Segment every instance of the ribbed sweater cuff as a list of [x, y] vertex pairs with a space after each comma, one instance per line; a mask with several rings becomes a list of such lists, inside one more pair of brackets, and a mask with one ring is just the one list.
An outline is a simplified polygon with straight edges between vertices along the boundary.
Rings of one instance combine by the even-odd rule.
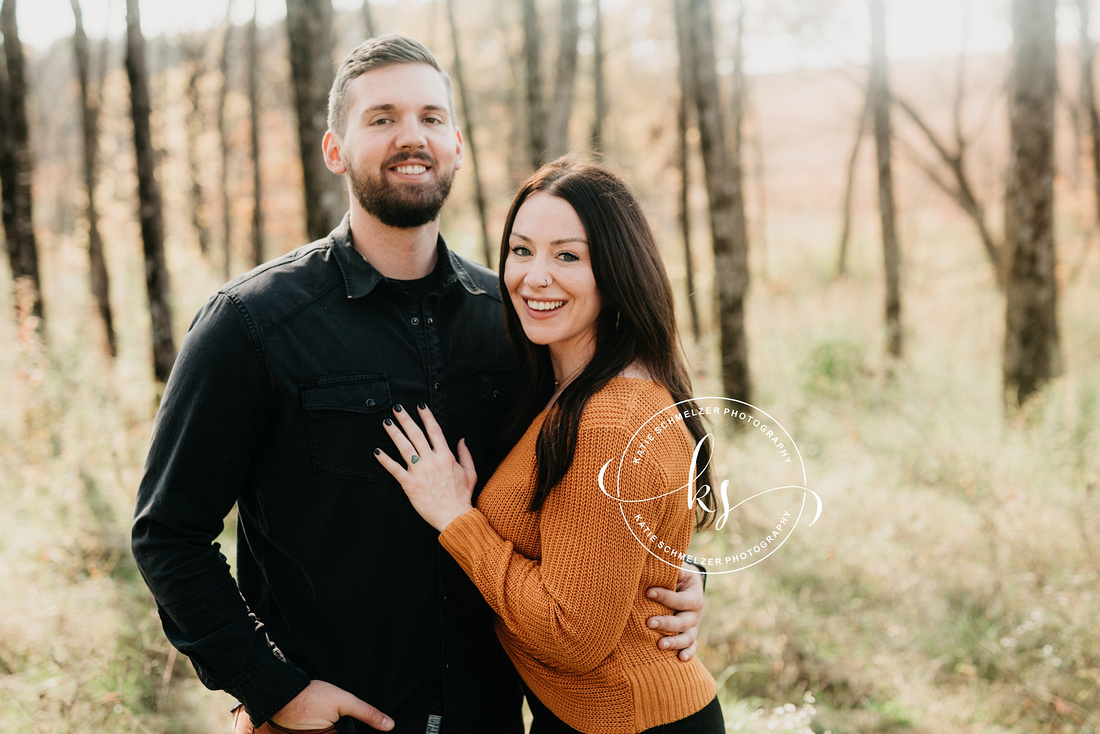
[[673, 658], [655, 664], [626, 667], [624, 671], [635, 693], [635, 718], [636, 732], [664, 725], [688, 716], [700, 710], [716, 696], [716, 683], [696, 657], [685, 663]]
[[478, 509], [474, 508], [456, 518], [444, 528], [439, 537], [439, 542], [455, 559], [469, 576], [474, 579], [474, 573], [480, 560], [488, 553], [503, 542], [499, 535], [494, 530], [487, 519]]

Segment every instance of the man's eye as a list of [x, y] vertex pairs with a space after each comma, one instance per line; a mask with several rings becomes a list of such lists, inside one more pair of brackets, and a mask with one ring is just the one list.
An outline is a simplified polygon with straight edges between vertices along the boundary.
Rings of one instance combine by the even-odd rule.
[[443, 124], [444, 121], [438, 117], [429, 117], [425, 118], [425, 122], [433, 124]]
[[392, 121], [388, 118], [379, 118], [374, 120], [369, 124], [374, 125], [383, 125], [388, 124]]

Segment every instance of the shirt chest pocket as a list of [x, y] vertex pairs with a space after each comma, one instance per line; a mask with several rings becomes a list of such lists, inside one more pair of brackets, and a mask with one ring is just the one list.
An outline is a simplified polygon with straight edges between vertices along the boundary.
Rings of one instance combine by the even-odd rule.
[[390, 414], [392, 407], [389, 385], [385, 375], [359, 375], [355, 376], [326, 378], [299, 385], [307, 424], [312, 464], [315, 471], [348, 479], [379, 481], [386, 473], [373, 454], [375, 448], [392, 449], [392, 442], [382, 428], [383, 419]]

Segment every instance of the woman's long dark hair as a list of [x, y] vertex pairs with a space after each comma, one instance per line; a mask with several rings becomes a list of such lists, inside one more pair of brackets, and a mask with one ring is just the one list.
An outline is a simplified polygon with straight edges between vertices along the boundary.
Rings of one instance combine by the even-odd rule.
[[[597, 318], [595, 354], [581, 373], [565, 387], [547, 416], [536, 442], [537, 486], [528, 510], [537, 511], [571, 466], [576, 447], [580, 417], [589, 399], [614, 377], [636, 361], [644, 365], [654, 380], [664, 386], [676, 402], [691, 399], [689, 374], [680, 347], [671, 286], [651, 230], [639, 203], [621, 179], [605, 168], [568, 156], [542, 166], [521, 185], [510, 207], [503, 232], [499, 258], [506, 331], [520, 362], [523, 386], [512, 430], [513, 439], [554, 392], [554, 379], [548, 347], [528, 341], [504, 280], [516, 214], [529, 196], [542, 192], [565, 200], [577, 214], [585, 230], [595, 280], [603, 306]], [[697, 507], [696, 527], [705, 527], [714, 516], [715, 502], [712, 492], [699, 498], [711, 511]], [[684, 422], [697, 443], [706, 433], [699, 416], [693, 415]], [[702, 442], [698, 466], [708, 467], [710, 459], [709, 444]], [[703, 467], [697, 479], [697, 486], [709, 485], [709, 472]]]

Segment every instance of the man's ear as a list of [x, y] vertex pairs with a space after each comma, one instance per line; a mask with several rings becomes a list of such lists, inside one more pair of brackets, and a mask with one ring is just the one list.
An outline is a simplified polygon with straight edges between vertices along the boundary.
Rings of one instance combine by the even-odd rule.
[[460, 128], [455, 127], [456, 141], [456, 156], [454, 169], [457, 170], [461, 169], [463, 161], [463, 154], [464, 144]]
[[341, 150], [341, 143], [338, 137], [330, 130], [325, 133], [322, 142], [323, 155], [327, 167], [335, 174], [342, 175], [346, 172], [346, 167], [342, 161]]

